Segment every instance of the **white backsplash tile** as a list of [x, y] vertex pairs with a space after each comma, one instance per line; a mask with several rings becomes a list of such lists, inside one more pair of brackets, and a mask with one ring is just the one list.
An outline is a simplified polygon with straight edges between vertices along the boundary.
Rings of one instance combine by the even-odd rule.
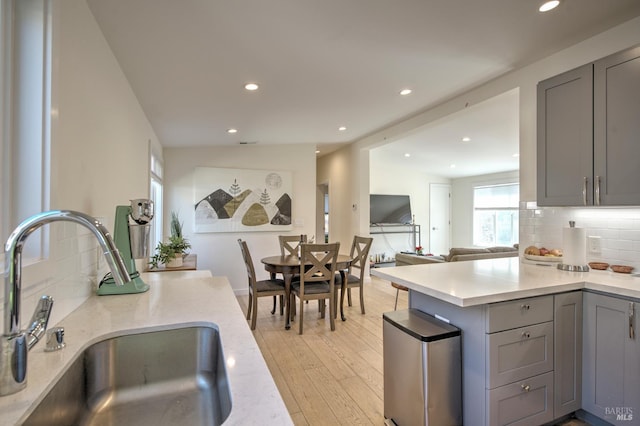
[[587, 236], [601, 236], [601, 253], [590, 253], [587, 246], [587, 261], [601, 261], [613, 264], [623, 264], [633, 266], [640, 271], [640, 209], [634, 208], [622, 208], [618, 209], [606, 208], [539, 207], [533, 202], [520, 202], [520, 247], [523, 249], [530, 245], [543, 246], [550, 248], [558, 247], [562, 248], [562, 228], [569, 226], [569, 220], [575, 221], [577, 227], [585, 228]]
[[[87, 229], [77, 224], [62, 222], [57, 222], [48, 225], [50, 245], [49, 255], [47, 259], [40, 261], [39, 270], [44, 266], [46, 279], [34, 279], [32, 274], [28, 270], [30, 262], [23, 260], [25, 265], [23, 273], [21, 315], [22, 326], [26, 327], [38, 300], [44, 294], [54, 297], [54, 306], [50, 320], [50, 325], [54, 325], [84, 302], [97, 288], [98, 253], [101, 256], [95, 236]], [[4, 290], [0, 296], [0, 315], [4, 316]]]

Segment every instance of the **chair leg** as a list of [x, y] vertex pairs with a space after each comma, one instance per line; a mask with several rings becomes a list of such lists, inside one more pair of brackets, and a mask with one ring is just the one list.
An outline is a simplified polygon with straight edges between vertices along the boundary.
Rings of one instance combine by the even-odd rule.
[[280, 315], [283, 316], [284, 314], [284, 296], [282, 295], [279, 296], [280, 304]]
[[275, 315], [276, 307], [276, 300], [277, 302], [276, 296], [273, 296], [273, 307], [271, 311], [272, 316], [274, 313]]
[[397, 289], [396, 292], [396, 296], [395, 300], [394, 311], [397, 310], [397, 306], [399, 293], [399, 289]]
[[257, 317], [258, 307], [258, 298], [256, 297], [254, 301], [253, 311], [252, 315], [251, 324], [251, 330], [255, 330], [256, 326]]
[[248, 299], [247, 314], [246, 318], [248, 321], [251, 317], [252, 305], [253, 299], [253, 295], [250, 291]]
[[352, 306], [351, 289], [352, 288], [348, 288], [347, 291], [348, 302], [348, 306]]
[[304, 303], [302, 297], [300, 300], [300, 304], [299, 323], [299, 334], [302, 335], [303, 333], [303, 317], [304, 311], [303, 307]]
[[325, 313], [326, 309], [325, 304], [325, 300], [323, 299], [319, 299], [318, 301], [318, 305], [320, 314], [320, 318], [324, 319], [325, 317]]
[[331, 331], [335, 331], [335, 321], [336, 311], [334, 303], [331, 302], [331, 299], [335, 299], [335, 294], [334, 297], [330, 298], [329, 305], [330, 305], [329, 310], [330, 308], [330, 325]]

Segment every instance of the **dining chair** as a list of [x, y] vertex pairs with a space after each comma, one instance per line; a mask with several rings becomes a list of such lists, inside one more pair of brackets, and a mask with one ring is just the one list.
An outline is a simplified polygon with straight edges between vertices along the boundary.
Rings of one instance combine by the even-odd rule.
[[[290, 298], [290, 306], [295, 306], [295, 296], [299, 298], [300, 302], [299, 313], [299, 334], [303, 334], [304, 300], [318, 300], [322, 302], [328, 299], [329, 303], [330, 328], [333, 332], [335, 328], [335, 286], [336, 264], [340, 242], [321, 244], [301, 244], [301, 260], [300, 275], [292, 282]], [[324, 302], [320, 311], [321, 318], [325, 317]]]
[[299, 247], [301, 243], [307, 243], [307, 234], [302, 234], [300, 235], [281, 235], [277, 238], [279, 238], [280, 251], [282, 256], [289, 255], [300, 255], [299, 251]]
[[[351, 288], [358, 287], [360, 300], [361, 313], [365, 315], [364, 296], [364, 286], [365, 270], [368, 260], [368, 254], [374, 238], [368, 237], [362, 237], [356, 235], [353, 240], [350, 252], [350, 256], [352, 260], [350, 265], [346, 272], [346, 283], [345, 290], [347, 291], [348, 305], [352, 307]], [[338, 284], [342, 285], [343, 274], [338, 274], [337, 277], [339, 279]], [[344, 296], [341, 289], [341, 300]]]
[[253, 263], [246, 241], [239, 239], [238, 240], [247, 272], [249, 288], [249, 296], [247, 312], [247, 320], [251, 319], [251, 329], [254, 330], [256, 326], [258, 307], [258, 297], [273, 296], [273, 308], [270, 314], [274, 315], [276, 308], [276, 296], [280, 296], [280, 314], [283, 315], [283, 305], [285, 293], [285, 284], [283, 280], [277, 279], [257, 280]]

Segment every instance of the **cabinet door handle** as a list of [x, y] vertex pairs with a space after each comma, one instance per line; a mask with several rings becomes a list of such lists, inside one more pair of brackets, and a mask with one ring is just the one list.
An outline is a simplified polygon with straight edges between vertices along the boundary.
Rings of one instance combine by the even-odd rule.
[[530, 305], [528, 304], [521, 304], [520, 307], [522, 310], [528, 310], [530, 309]]
[[530, 389], [530, 385], [521, 384], [521, 389], [526, 392], [529, 392], [531, 388]]
[[629, 321], [629, 338], [631, 339], [635, 339], [634, 321], [635, 313], [635, 306], [633, 302], [630, 302], [629, 305], [629, 317], [628, 315]]
[[595, 179], [595, 205], [599, 206], [601, 204], [600, 195], [600, 183], [601, 181], [600, 176], [596, 176]]
[[530, 337], [530, 333], [528, 332], [523, 332], [522, 334], [522, 338], [525, 339], [529, 339]]
[[583, 177], [583, 187], [582, 191], [583, 205], [587, 206], [587, 193], [588, 179], [585, 175], [585, 177]]

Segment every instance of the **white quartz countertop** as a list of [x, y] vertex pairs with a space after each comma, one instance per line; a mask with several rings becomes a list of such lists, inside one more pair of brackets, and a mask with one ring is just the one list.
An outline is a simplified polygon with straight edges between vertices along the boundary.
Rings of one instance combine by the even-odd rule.
[[44, 342], [40, 342], [29, 352], [28, 365], [27, 388], [13, 395], [0, 397], [0, 424], [5, 425], [19, 424], [43, 397], [69, 365], [86, 347], [105, 338], [146, 330], [161, 330], [192, 325], [207, 326], [216, 325], [220, 332], [232, 396], [232, 410], [224, 425], [293, 425], [292, 421], [228, 281], [226, 277], [212, 277], [208, 271], [183, 271], [142, 274], [143, 278], [151, 287], [149, 291], [140, 294], [109, 296], [92, 296], [78, 308], [56, 325], [64, 327], [67, 347], [58, 352], [44, 352]]
[[471, 306], [580, 289], [587, 289], [640, 299], [640, 277], [608, 271], [569, 272], [558, 270], [555, 263], [548, 266], [522, 262], [518, 257], [413, 265], [396, 267], [371, 269], [371, 275], [403, 285], [410, 289], [462, 307]]

